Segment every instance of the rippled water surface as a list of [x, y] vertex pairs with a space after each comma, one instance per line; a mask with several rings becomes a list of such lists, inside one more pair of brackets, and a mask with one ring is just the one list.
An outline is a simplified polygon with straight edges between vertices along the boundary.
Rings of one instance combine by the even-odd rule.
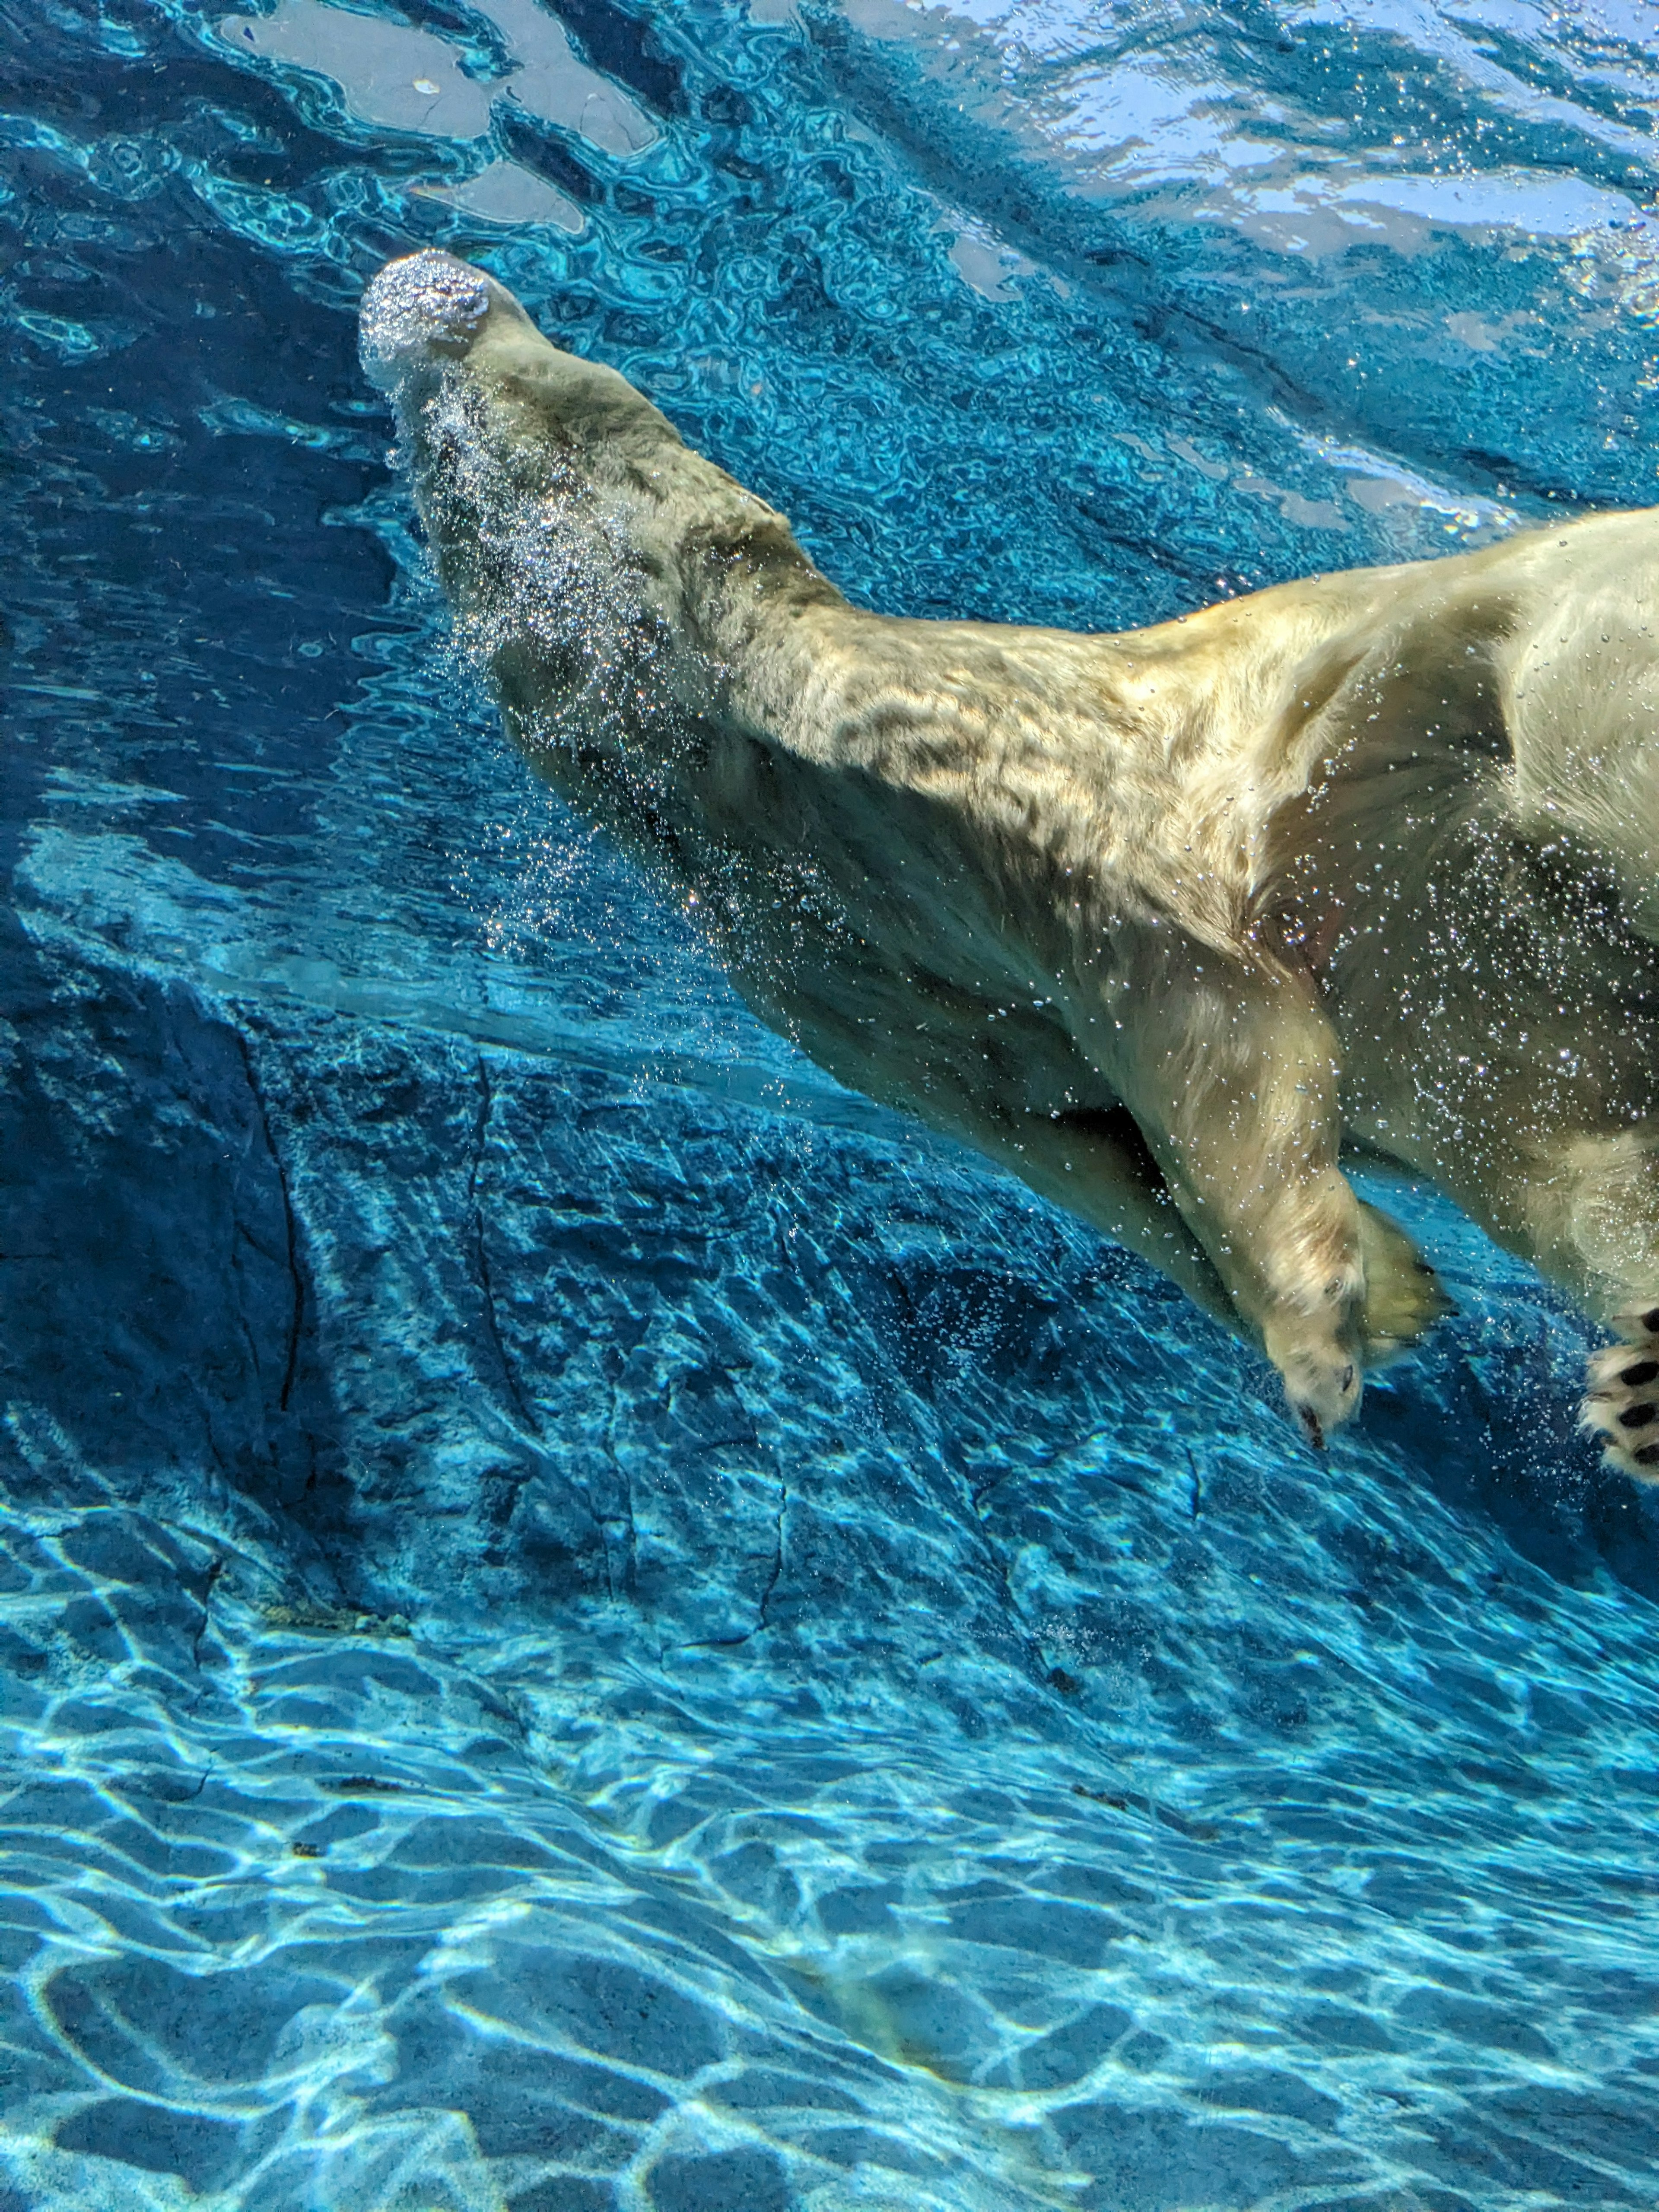
[[1646, 5], [843, 0], [0, 0], [7, 735], [0, 753], [0, 2206], [66, 2212], [1515, 2212], [1659, 2204], [1659, 1514], [1573, 1433], [1584, 1325], [1425, 1190], [1367, 1185], [1416, 1227], [1461, 1308], [1322, 1461], [1297, 1444], [1265, 1372], [1135, 1261], [823, 1078], [748, 1018], [696, 945], [523, 772], [457, 670], [354, 342], [356, 300], [386, 255], [438, 242], [499, 272], [562, 345], [611, 362], [772, 502], [849, 592], [890, 611], [1121, 627], [1310, 569], [1458, 549], [1546, 514], [1656, 495], [1659, 14]]

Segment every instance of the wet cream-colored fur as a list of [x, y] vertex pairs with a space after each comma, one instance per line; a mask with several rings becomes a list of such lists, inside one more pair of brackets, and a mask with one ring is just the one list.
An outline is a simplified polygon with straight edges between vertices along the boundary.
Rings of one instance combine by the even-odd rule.
[[1364, 1371], [1418, 1337], [1444, 1303], [1404, 1232], [1358, 1200], [1339, 1164], [1344, 1144], [1370, 1147], [1433, 1178], [1503, 1243], [1530, 1256], [1626, 1340], [1593, 1369], [1588, 1411], [1629, 1472], [1659, 1475], [1659, 1132], [1654, 1099], [1659, 1024], [1659, 516], [1603, 514], [1442, 561], [1316, 577], [1117, 636], [896, 618], [856, 609], [806, 560], [782, 519], [696, 453], [617, 374], [551, 348], [502, 288], [448, 257], [424, 253], [384, 270], [364, 302], [364, 360], [395, 398], [420, 508], [462, 638], [489, 670], [512, 736], [540, 774], [623, 842], [702, 924], [750, 1005], [843, 1081], [967, 1142], [1150, 1260], [1267, 1352], [1307, 1432], [1317, 1439], [1355, 1411]]

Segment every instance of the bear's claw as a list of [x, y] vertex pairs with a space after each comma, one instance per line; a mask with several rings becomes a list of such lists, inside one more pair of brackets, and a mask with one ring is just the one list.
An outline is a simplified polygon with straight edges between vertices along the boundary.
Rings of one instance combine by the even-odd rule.
[[1364, 1364], [1367, 1372], [1380, 1369], [1411, 1350], [1437, 1320], [1457, 1310], [1431, 1268], [1402, 1227], [1378, 1208], [1361, 1203], [1360, 1236], [1366, 1283], [1364, 1314]]
[[1659, 1305], [1617, 1317], [1613, 1325], [1624, 1340], [1592, 1354], [1588, 1366], [1589, 1389], [1580, 1414], [1583, 1427], [1601, 1436], [1607, 1463], [1643, 1482], [1659, 1485]]

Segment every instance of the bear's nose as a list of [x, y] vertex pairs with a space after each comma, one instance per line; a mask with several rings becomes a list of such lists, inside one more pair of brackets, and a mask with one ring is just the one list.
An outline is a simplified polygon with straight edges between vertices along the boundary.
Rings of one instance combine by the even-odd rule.
[[389, 263], [378, 273], [363, 296], [359, 314], [359, 349], [365, 374], [383, 391], [393, 392], [413, 370], [464, 353], [489, 315], [490, 289], [483, 274], [446, 252], [429, 249]]

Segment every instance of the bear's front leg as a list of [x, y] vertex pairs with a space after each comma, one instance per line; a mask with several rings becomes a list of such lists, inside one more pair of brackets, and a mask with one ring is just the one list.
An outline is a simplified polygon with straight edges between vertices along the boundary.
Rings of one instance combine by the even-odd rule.
[[1358, 1410], [1365, 1348], [1365, 1233], [1359, 1201], [1339, 1169], [1338, 1046], [1334, 1033], [1304, 981], [1198, 944], [1170, 926], [1147, 923], [1132, 933], [1115, 933], [1109, 970], [1091, 979], [1078, 1041], [1133, 1115], [1181, 1211], [1281, 1376], [1292, 1413], [1316, 1447]]

